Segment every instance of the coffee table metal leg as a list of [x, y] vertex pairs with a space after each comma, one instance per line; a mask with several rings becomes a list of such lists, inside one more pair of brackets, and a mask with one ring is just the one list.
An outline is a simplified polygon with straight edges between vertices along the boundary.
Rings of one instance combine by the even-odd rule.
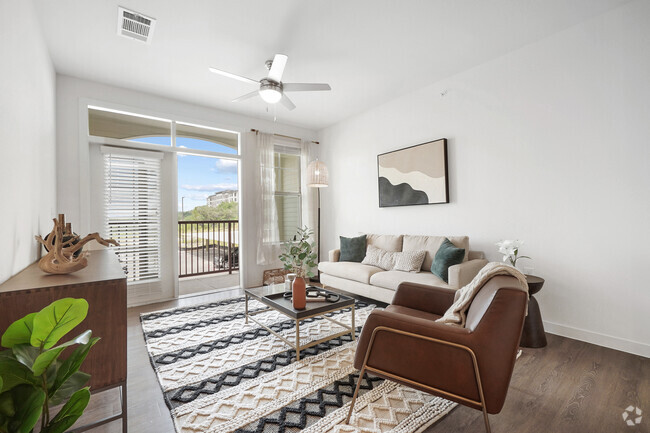
[[356, 335], [355, 316], [355, 305], [353, 304], [351, 308], [351, 333], [352, 341], [355, 341], [356, 338], [355, 333]]
[[248, 294], [245, 293], [245, 324], [248, 324]]
[[296, 356], [296, 361], [300, 361], [300, 341], [299, 320], [296, 320], [296, 327], [295, 325], [296, 331], [296, 338], [295, 342]]

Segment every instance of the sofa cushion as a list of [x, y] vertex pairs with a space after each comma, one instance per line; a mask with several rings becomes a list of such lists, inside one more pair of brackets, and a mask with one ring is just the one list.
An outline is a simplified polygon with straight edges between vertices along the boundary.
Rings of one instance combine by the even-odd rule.
[[426, 254], [426, 251], [404, 251], [399, 253], [394, 253], [397, 255], [393, 269], [402, 271], [411, 272], [419, 272]]
[[448, 270], [450, 266], [462, 264], [465, 253], [465, 249], [457, 247], [447, 239], [445, 239], [435, 256], [434, 261], [431, 268], [431, 272], [441, 278], [443, 281], [448, 282]]
[[364, 259], [366, 252], [366, 235], [362, 235], [362, 236], [351, 238], [340, 236], [340, 256], [339, 261], [348, 262], [360, 262]]
[[403, 235], [389, 235], [367, 234], [367, 245], [372, 245], [375, 247], [388, 251], [393, 251], [397, 252], [402, 251], [403, 241]]
[[443, 242], [447, 238], [457, 247], [465, 249], [465, 255], [463, 261], [467, 261], [469, 252], [469, 240], [467, 236], [452, 236], [448, 237], [442, 236], [430, 236], [404, 235], [403, 240], [403, 251], [414, 251], [423, 250], [427, 251], [424, 261], [422, 265], [422, 270], [430, 271], [436, 253]]
[[382, 272], [382, 269], [374, 266], [365, 265], [360, 263], [350, 262], [320, 262], [318, 268], [322, 273], [363, 283], [368, 284], [372, 275], [379, 272]]
[[368, 245], [365, 258], [363, 259], [362, 264], [379, 267], [384, 270], [390, 270], [394, 267], [396, 260], [397, 255], [402, 254], [398, 252], [388, 251], [375, 247], [372, 245]]
[[435, 275], [428, 271], [415, 273], [399, 271], [385, 271], [381, 272], [375, 273], [370, 277], [370, 284], [373, 285], [389, 289], [396, 290], [400, 283], [407, 281], [423, 284], [431, 285], [444, 288], [451, 288], [450, 286]]

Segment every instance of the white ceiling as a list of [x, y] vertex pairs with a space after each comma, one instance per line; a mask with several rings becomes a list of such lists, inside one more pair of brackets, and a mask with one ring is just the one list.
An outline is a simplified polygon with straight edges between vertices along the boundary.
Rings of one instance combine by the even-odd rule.
[[[194, 0], [190, 1], [170, 0], [34, 0], [55, 68], [60, 73], [266, 119], [273, 119], [274, 108], [279, 122], [318, 130], [391, 99], [492, 59], [628, 2], [624, 0], [277, 0]], [[332, 92], [291, 93], [291, 98], [298, 107], [290, 113], [281, 106], [268, 108], [258, 97], [237, 104], [230, 100], [253, 90], [254, 86], [209, 73], [209, 65], [256, 79], [266, 76], [265, 61], [276, 53], [289, 55], [283, 82], [326, 82], [332, 85]], [[158, 19], [151, 45], [117, 36], [117, 5], [131, 9]]]

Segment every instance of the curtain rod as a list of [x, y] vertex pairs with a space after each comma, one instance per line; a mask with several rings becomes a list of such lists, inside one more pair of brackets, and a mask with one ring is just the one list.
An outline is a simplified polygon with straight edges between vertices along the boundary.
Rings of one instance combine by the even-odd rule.
[[[279, 134], [272, 134], [275, 136], [291, 139], [297, 140], [301, 140], [301, 138], [295, 137]], [[259, 133], [260, 131], [256, 129], [251, 129], [250, 131], [252, 132]], [[317, 141], [309, 141], [312, 143], [317, 144], [321, 144]]]

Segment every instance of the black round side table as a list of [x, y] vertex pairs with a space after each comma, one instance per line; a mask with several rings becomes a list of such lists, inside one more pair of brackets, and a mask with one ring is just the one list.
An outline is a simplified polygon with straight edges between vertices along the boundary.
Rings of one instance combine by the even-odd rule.
[[547, 342], [542, 320], [541, 314], [537, 300], [532, 296], [541, 290], [545, 280], [539, 277], [530, 275], [526, 275], [529, 288], [529, 292], [528, 315], [526, 316], [523, 330], [519, 346], [531, 348], [539, 348], [547, 346]]

